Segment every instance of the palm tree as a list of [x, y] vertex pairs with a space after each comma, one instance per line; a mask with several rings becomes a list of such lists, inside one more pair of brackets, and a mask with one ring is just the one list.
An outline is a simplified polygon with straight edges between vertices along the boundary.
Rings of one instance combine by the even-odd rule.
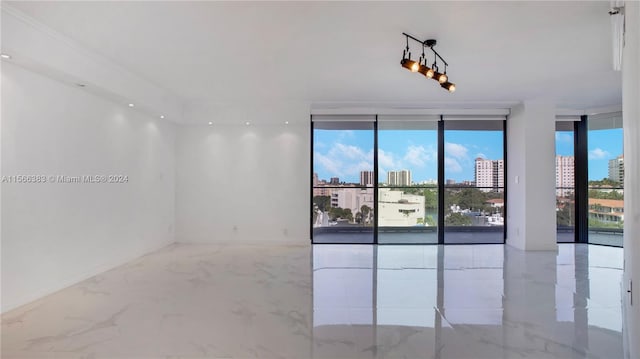
[[370, 221], [371, 208], [366, 205], [362, 205], [360, 209], [360, 213], [362, 214], [362, 218], [364, 219], [364, 222], [368, 224]]

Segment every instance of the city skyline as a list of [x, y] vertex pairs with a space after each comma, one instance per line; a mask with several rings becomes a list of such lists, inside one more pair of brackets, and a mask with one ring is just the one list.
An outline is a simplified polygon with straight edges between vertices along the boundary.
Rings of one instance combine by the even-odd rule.
[[[320, 180], [328, 180], [332, 177], [339, 177], [341, 182], [352, 183], [360, 183], [360, 171], [373, 171], [373, 130], [314, 130], [314, 170]], [[378, 183], [386, 183], [388, 171], [411, 170], [414, 184], [437, 180], [437, 130], [379, 130], [378, 135], [379, 150], [378, 159], [379, 164]], [[474, 180], [475, 158], [479, 157], [496, 160], [503, 158], [503, 131], [460, 131], [453, 130], [445, 132], [445, 177], [460, 182]]]
[[[313, 171], [318, 174], [319, 179], [329, 181], [331, 177], [339, 177], [341, 182], [360, 183], [360, 171], [373, 171], [373, 130], [314, 130], [314, 156]], [[378, 183], [386, 183], [388, 171], [411, 170], [414, 183], [422, 183], [437, 180], [437, 130], [379, 130], [378, 135], [379, 150], [378, 159], [379, 164]], [[503, 158], [502, 131], [452, 131], [445, 131], [445, 178], [461, 182], [474, 180], [475, 158], [479, 157], [492, 160], [499, 160]], [[588, 132], [588, 180], [600, 180], [608, 177], [608, 161], [623, 154], [622, 129], [592, 130]], [[574, 140], [573, 133], [569, 131], [557, 131], [556, 136], [556, 155], [574, 156]]]
[[[609, 177], [608, 168], [609, 160], [614, 159], [623, 154], [623, 131], [621, 127], [612, 129], [592, 130], [588, 131], [588, 178], [590, 181], [601, 180]], [[572, 131], [556, 131], [556, 155], [567, 156], [574, 156], [574, 137]]]

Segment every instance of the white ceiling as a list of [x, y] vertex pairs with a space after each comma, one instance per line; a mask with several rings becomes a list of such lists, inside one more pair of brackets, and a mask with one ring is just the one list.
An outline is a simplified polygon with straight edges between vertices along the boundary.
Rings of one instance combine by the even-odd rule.
[[[607, 1], [595, 2], [217, 2], [10, 2], [12, 7], [175, 94], [188, 103], [284, 100], [288, 101], [370, 103], [456, 104], [478, 105], [512, 103], [529, 99], [551, 99], [560, 107], [581, 109], [621, 104], [621, 77], [611, 66], [611, 33]], [[450, 63], [448, 73], [459, 89], [450, 95], [435, 82], [404, 70], [399, 64], [405, 43], [402, 31], [420, 38], [437, 38], [437, 51]], [[414, 58], [420, 53], [414, 42], [412, 49]]]

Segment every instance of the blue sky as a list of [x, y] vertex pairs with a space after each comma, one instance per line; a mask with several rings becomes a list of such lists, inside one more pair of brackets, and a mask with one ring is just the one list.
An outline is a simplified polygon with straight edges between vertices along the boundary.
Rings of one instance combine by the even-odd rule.
[[[314, 172], [318, 173], [319, 178], [329, 180], [330, 177], [339, 177], [341, 181], [358, 183], [360, 170], [373, 170], [373, 132], [369, 130], [314, 130]], [[388, 130], [380, 130], [378, 135], [379, 147], [379, 182], [386, 182], [386, 171], [406, 169], [411, 170], [414, 183], [437, 179], [437, 132], [433, 130], [404, 130], [400, 131]], [[474, 158], [479, 157], [490, 159], [503, 159], [502, 131], [458, 131], [450, 130], [445, 132], [445, 178], [460, 181], [474, 179]], [[622, 129], [590, 130], [588, 137], [589, 169], [589, 180], [599, 180], [608, 176], [608, 160], [616, 157], [623, 152]], [[573, 134], [569, 132], [556, 132], [556, 155], [573, 155]]]
[[[608, 176], [608, 160], [615, 158], [623, 153], [623, 133], [621, 128], [616, 129], [594, 130], [588, 131], [588, 176], [589, 180], [600, 180]], [[556, 155], [572, 156], [574, 152], [574, 141], [573, 132], [556, 132]]]
[[[314, 130], [314, 172], [318, 173], [319, 178], [327, 180], [331, 177], [338, 177], [345, 182], [359, 182], [359, 174], [361, 170], [373, 170], [373, 131], [355, 130]], [[379, 151], [379, 182], [386, 182], [386, 171], [406, 169], [411, 170], [413, 181], [418, 182], [437, 179], [437, 132], [433, 130], [404, 130], [400, 131], [382, 130], [378, 132]], [[474, 179], [474, 158], [479, 157], [490, 159], [502, 159], [502, 131], [447, 131], [445, 135], [445, 178], [460, 181]]]
[[588, 176], [589, 180], [600, 180], [608, 176], [608, 160], [613, 159], [623, 154], [623, 131], [620, 127], [616, 129], [596, 130], [590, 130], [588, 133]]

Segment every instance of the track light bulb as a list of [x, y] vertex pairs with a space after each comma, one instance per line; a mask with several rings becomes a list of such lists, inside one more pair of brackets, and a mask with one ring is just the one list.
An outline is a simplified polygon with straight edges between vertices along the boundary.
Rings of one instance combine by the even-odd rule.
[[448, 78], [449, 77], [445, 74], [437, 72], [436, 71], [433, 78], [438, 81], [438, 82], [442, 84], [443, 83], [447, 82]]
[[404, 59], [401, 61], [401, 65], [412, 72], [416, 72], [419, 70], [420, 66], [421, 65], [417, 62], [409, 59]]
[[441, 87], [445, 88], [447, 90], [452, 93], [455, 92], [456, 87], [455, 84], [447, 81], [441, 84]]
[[427, 66], [421, 65], [419, 71], [422, 74], [426, 77], [429, 78], [433, 78], [435, 71]]

